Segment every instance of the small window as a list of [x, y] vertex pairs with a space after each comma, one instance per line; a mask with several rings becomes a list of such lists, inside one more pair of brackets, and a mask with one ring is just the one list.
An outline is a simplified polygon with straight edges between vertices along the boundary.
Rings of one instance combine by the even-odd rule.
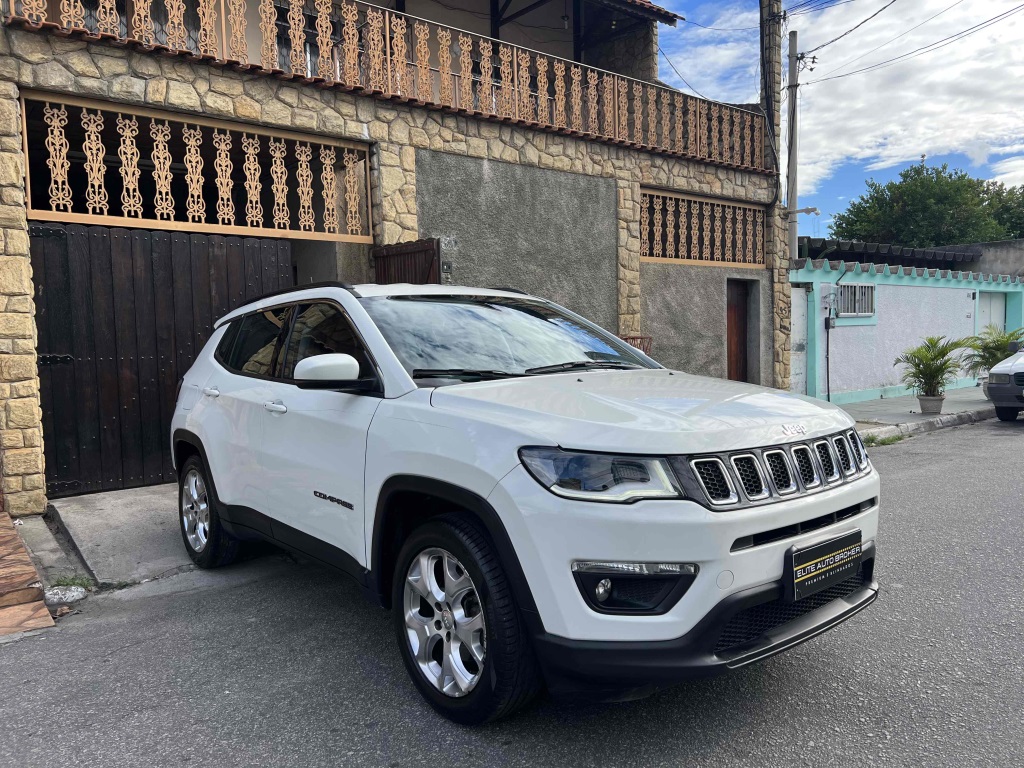
[[278, 340], [286, 326], [289, 307], [282, 307], [246, 315], [239, 322], [239, 329], [231, 354], [226, 363], [228, 368], [241, 373], [259, 376], [272, 376], [278, 356]]
[[840, 284], [837, 298], [838, 317], [863, 317], [875, 315], [874, 284]]
[[361, 341], [347, 317], [339, 307], [329, 303], [299, 305], [284, 361], [283, 378], [292, 379], [295, 366], [301, 360], [318, 355], [332, 353], [349, 354], [360, 363], [360, 378], [371, 377], [373, 370]]
[[215, 354], [215, 358], [225, 366], [230, 359], [232, 351], [241, 323], [241, 319], [236, 319], [229, 324], [216, 349]]

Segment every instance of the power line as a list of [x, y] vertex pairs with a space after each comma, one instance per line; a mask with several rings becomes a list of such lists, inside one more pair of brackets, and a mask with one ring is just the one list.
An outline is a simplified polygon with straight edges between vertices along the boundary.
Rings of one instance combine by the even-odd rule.
[[1012, 9], [966, 29], [922, 47], [885, 61], [881, 62], [850, 72], [830, 77], [824, 77], [804, 84], [808, 85], [838, 79], [890, 66], [904, 60], [929, 53], [961, 40], [1006, 18], [1024, 9], [1024, 3]]
[[858, 29], [868, 22], [876, 17], [894, 4], [898, 0], [890, 0], [890, 2], [845, 32], [834, 38], [812, 49], [803, 53], [806, 55], [816, 52], [842, 39]]
[[676, 67], [669, 56], [669, 54], [662, 50], [662, 46], [658, 45], [657, 48], [657, 52], [665, 56], [665, 60], [669, 62], [669, 66], [679, 79], [682, 80], [685, 86], [702, 98], [709, 98], [704, 94], [703, 94], [691, 85], [689, 84]]
[[954, 7], [966, 1], [964, 0], [958, 0], [942, 10], [903, 32], [861, 55], [842, 64], [823, 74], [823, 78], [857, 61], [861, 60], [876, 51], [901, 38], [948, 11]]

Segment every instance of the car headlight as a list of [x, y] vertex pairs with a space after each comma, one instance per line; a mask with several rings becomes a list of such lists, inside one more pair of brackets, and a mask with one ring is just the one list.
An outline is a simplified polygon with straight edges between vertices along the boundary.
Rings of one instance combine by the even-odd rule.
[[1010, 384], [1010, 375], [1003, 373], [996, 373], [990, 374], [988, 380], [990, 384]]
[[613, 503], [628, 503], [643, 499], [683, 498], [684, 494], [667, 459], [662, 458], [577, 452], [545, 447], [520, 448], [520, 457], [525, 467], [538, 482], [554, 494], [568, 498]]

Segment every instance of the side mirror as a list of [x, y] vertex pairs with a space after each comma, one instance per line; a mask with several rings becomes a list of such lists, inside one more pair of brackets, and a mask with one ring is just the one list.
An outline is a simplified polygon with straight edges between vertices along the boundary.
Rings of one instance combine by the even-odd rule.
[[1015, 354], [1019, 352], [1021, 348], [1021, 342], [1013, 341], [1008, 344], [1008, 349], [1011, 355]]
[[329, 353], [306, 358], [297, 363], [294, 370], [294, 381], [299, 388], [356, 391], [367, 391], [376, 388], [377, 383], [375, 379], [359, 379], [360, 365], [356, 359], [350, 355], [338, 353]]

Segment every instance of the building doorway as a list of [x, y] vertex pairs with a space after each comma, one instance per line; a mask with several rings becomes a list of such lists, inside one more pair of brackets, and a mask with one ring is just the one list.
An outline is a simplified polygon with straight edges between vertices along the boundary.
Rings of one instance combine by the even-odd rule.
[[750, 302], [749, 289], [749, 281], [739, 280], [727, 280], [727, 376], [729, 380], [749, 382], [749, 353], [748, 344], [749, 322], [748, 311]]

